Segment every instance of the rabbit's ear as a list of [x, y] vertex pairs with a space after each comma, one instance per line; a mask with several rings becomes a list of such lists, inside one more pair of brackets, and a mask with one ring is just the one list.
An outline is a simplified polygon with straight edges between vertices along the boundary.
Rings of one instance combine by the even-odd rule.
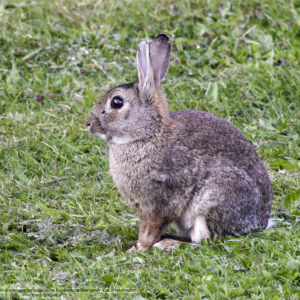
[[147, 98], [151, 98], [152, 95], [154, 90], [154, 84], [153, 69], [151, 63], [150, 53], [150, 49], [149, 44], [145, 41], [141, 41], [138, 46], [137, 59], [137, 65], [139, 81], [139, 89]]
[[159, 85], [161, 81], [165, 76], [167, 73], [169, 65], [170, 59], [171, 46], [169, 42], [169, 37], [165, 34], [160, 34], [151, 42], [150, 47], [150, 52], [151, 62], [153, 70], [154, 78], [156, 84]]

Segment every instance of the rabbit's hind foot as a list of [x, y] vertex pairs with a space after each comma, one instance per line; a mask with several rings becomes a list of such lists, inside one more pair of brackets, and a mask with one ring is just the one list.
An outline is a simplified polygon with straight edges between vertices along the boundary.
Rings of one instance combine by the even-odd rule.
[[167, 251], [171, 251], [174, 248], [182, 244], [182, 242], [177, 240], [169, 239], [171, 238], [167, 238], [163, 240], [162, 240], [159, 242], [154, 244], [152, 248], [156, 248]]

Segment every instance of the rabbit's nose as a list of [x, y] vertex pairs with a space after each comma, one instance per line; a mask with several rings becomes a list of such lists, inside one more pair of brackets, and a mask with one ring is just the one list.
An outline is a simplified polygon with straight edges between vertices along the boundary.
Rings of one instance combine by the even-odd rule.
[[90, 113], [87, 117], [86, 121], [86, 125], [88, 128], [91, 124], [94, 118], [95, 117], [91, 114]]

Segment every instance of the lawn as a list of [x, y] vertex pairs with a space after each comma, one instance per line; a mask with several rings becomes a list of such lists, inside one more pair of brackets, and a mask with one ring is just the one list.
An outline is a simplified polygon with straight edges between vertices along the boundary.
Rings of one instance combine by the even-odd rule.
[[[0, 1], [0, 267], [0, 299], [11, 299], [177, 299], [300, 299], [300, 13], [300, 1], [267, 0], [263, 1], [202, 1], [198, 0], [172, 1], [64, 0]], [[136, 212], [121, 198], [109, 174], [107, 155], [107, 145], [89, 134], [85, 126], [85, 119], [96, 100], [112, 87], [137, 79], [135, 60], [137, 45], [141, 39], [151, 40], [162, 31], [171, 37], [172, 52], [169, 72], [162, 85], [169, 101], [170, 110], [194, 109], [208, 111], [228, 120], [243, 132], [255, 148], [267, 168], [274, 189], [274, 198], [271, 217], [278, 222], [276, 226], [262, 232], [236, 238], [229, 236], [216, 243], [205, 241], [199, 246], [184, 244], [170, 252], [160, 250], [126, 253], [137, 242], [138, 220]]]

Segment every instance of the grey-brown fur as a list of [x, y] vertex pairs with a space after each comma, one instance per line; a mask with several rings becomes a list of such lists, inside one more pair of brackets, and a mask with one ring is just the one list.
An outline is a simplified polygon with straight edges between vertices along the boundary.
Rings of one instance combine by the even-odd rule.
[[[263, 164], [253, 148], [240, 131], [228, 122], [212, 114], [199, 111], [180, 111], [169, 113], [166, 100], [159, 87], [160, 82], [166, 73], [169, 65], [170, 49], [168, 36], [161, 34], [153, 42], [155, 56], [151, 57], [151, 45], [144, 41], [139, 44], [138, 53], [138, 61], [139, 81], [114, 88], [101, 98], [93, 108], [86, 121], [90, 132], [106, 140], [109, 146], [109, 162], [111, 175], [120, 192], [138, 212], [140, 219], [140, 225], [138, 246], [140, 250], [150, 248], [161, 239], [171, 237], [179, 240], [198, 242], [203, 238], [216, 236], [221, 237], [227, 234], [238, 235], [265, 229], [267, 225], [272, 202], [272, 187]], [[121, 97], [125, 102], [121, 109], [113, 109], [110, 105], [112, 99], [117, 96]], [[165, 229], [172, 221], [178, 229], [180, 236], [165, 233]]]

